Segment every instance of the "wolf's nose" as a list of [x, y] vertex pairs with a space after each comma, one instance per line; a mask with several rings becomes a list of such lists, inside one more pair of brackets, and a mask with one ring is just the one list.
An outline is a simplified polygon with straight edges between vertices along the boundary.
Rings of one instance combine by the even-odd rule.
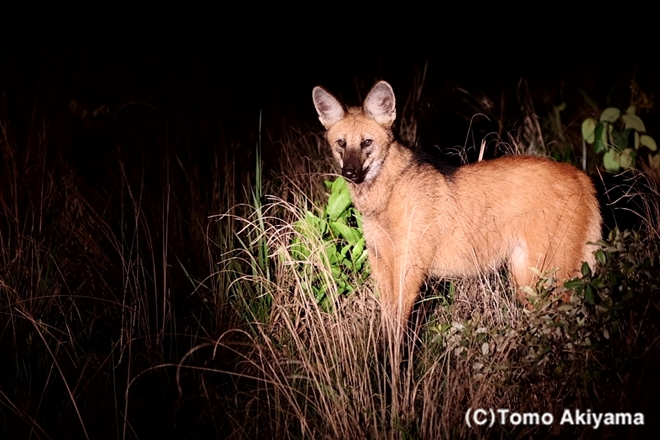
[[342, 173], [343, 177], [349, 180], [354, 181], [358, 178], [358, 173], [356, 169], [351, 167], [352, 168], [343, 168]]

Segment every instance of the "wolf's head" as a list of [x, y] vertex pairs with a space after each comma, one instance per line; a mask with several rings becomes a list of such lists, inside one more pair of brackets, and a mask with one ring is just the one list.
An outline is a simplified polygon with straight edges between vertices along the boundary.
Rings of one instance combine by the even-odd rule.
[[327, 130], [326, 137], [332, 149], [333, 154], [342, 169], [342, 175], [351, 182], [358, 184], [364, 182], [369, 183], [377, 176], [390, 146], [394, 139], [391, 128], [396, 117], [395, 98], [392, 88], [386, 81], [380, 81], [374, 85], [365, 100], [362, 107], [351, 107], [347, 109], [331, 94], [323, 88], [318, 86], [313, 89], [313, 100], [321, 122]]

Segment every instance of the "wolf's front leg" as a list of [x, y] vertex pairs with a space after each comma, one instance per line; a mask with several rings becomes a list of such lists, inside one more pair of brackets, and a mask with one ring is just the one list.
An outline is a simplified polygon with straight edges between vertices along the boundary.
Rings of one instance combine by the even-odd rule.
[[400, 326], [407, 328], [410, 317], [414, 304], [418, 297], [425, 276], [424, 272], [420, 266], [414, 262], [403, 260], [397, 267], [394, 278], [395, 282], [394, 288], [396, 293], [397, 320]]
[[404, 334], [408, 326], [408, 323], [413, 306], [418, 297], [420, 288], [424, 278], [424, 272], [416, 265], [405, 264], [401, 261], [392, 264], [388, 266], [387, 277], [387, 282], [382, 281], [379, 285], [379, 289], [381, 296], [382, 318], [384, 330], [396, 340], [401, 341]]
[[394, 328], [397, 321], [398, 307], [397, 292], [395, 288], [393, 265], [392, 260], [392, 255], [388, 255], [384, 252], [376, 252], [372, 251], [369, 256], [369, 261], [371, 268], [371, 275], [374, 281], [380, 299], [381, 309], [381, 322], [384, 333], [389, 334], [384, 330]]

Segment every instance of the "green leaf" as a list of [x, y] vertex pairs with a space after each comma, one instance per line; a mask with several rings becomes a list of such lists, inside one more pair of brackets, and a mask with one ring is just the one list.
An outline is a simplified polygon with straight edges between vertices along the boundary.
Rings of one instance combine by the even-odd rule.
[[306, 211], [305, 218], [298, 221], [294, 224], [294, 229], [302, 235], [307, 238], [312, 238], [320, 234], [321, 235], [326, 232], [327, 224], [324, 220], [319, 218], [309, 211]]
[[602, 249], [598, 249], [595, 253], [596, 261], [597, 259], [598, 263], [604, 266], [606, 263], [606, 256]]
[[350, 251], [353, 247], [351, 245], [347, 245], [343, 247], [340, 253], [341, 257], [341, 259], [340, 264], [347, 268], [351, 268], [352, 264], [351, 260], [346, 255], [350, 255]]
[[595, 294], [594, 296], [594, 290], [590, 283], [586, 285], [584, 296], [585, 302], [585, 303], [594, 305]]
[[583, 276], [587, 276], [591, 275], [591, 270], [588, 264], [589, 263], [584, 262], [582, 265], [581, 270], [581, 272]]
[[588, 118], [583, 121], [582, 126], [582, 135], [587, 143], [592, 144], [595, 140], [595, 132], [597, 124], [594, 118]]
[[521, 286], [520, 289], [521, 290], [528, 296], [526, 297], [535, 297], [539, 295], [529, 286]]
[[356, 245], [361, 238], [359, 233], [357, 230], [339, 222], [331, 222], [330, 227], [333, 232], [337, 237], [341, 237], [345, 239], [348, 243], [352, 245]]
[[612, 132], [613, 144], [620, 150], [626, 149], [628, 146], [628, 138], [627, 134], [630, 133], [625, 131], [622, 133], [617, 132], [619, 131], [614, 131]]
[[355, 219], [358, 226], [358, 229], [362, 231], [363, 229], [363, 222], [362, 217], [354, 208], [350, 208], [350, 212], [351, 214]]
[[348, 185], [345, 179], [341, 176], [339, 176], [333, 181], [332, 182], [331, 188], [331, 192], [338, 192], [343, 191], [343, 190], [348, 188]]
[[604, 123], [598, 123], [595, 130], [594, 135], [595, 139], [594, 148], [594, 152], [598, 154], [599, 153], [607, 151], [608, 147], [607, 146], [607, 131]]
[[564, 287], [568, 289], [575, 289], [583, 286], [584, 284], [581, 280], [577, 279], [574, 279], [572, 280], [567, 281], [564, 283]]
[[307, 247], [302, 244], [297, 237], [292, 243], [290, 250], [291, 254], [294, 259], [298, 261], [305, 260], [309, 258], [311, 252]]
[[362, 254], [364, 252], [365, 240], [364, 238], [360, 238], [356, 244], [352, 247], [351, 254], [351, 260], [355, 263], [359, 258]]
[[634, 167], [636, 156], [636, 152], [630, 148], [627, 148], [621, 152], [620, 157], [620, 166], [625, 169], [629, 169]]
[[336, 219], [336, 223], [339, 223], [348, 226], [348, 218], [347, 211], [345, 211]]
[[625, 114], [621, 117], [624, 122], [626, 129], [631, 128], [637, 131], [642, 133], [646, 132], [646, 130], [643, 122], [639, 116], [629, 114]]
[[307, 211], [305, 220], [309, 226], [322, 235], [328, 230], [328, 226], [325, 220], [318, 217], [309, 211]]
[[325, 286], [321, 286], [320, 288], [316, 289], [315, 290], [314, 294], [317, 301], [318, 302], [319, 302], [323, 301], [326, 297], [326, 290]]
[[636, 111], [636, 107], [633, 105], [634, 106], [629, 106], [626, 110], [626, 114], [631, 115], [635, 115]]
[[356, 269], [360, 270], [362, 266], [366, 260], [368, 255], [368, 251], [365, 249], [362, 253], [357, 259], [355, 265], [356, 265]]
[[331, 266], [333, 270], [338, 262], [339, 262], [341, 257], [335, 246], [331, 243], [326, 247], [326, 254], [328, 258], [328, 261]]
[[537, 268], [535, 267], [529, 267], [529, 268], [536, 276], [540, 278], [543, 277], [544, 274]]
[[651, 136], [644, 134], [640, 136], [640, 144], [647, 147], [648, 148], [652, 151], [656, 151], [657, 149], [657, 145], [655, 141]]
[[621, 113], [619, 109], [613, 107], [609, 107], [604, 110], [601, 114], [599, 119], [602, 123], [603, 121], [613, 123], [619, 119]]
[[636, 130], [634, 133], [634, 147], [637, 151], [639, 149], [640, 143], [640, 136], [638, 132]]
[[351, 204], [350, 192], [346, 181], [341, 177], [339, 177], [333, 182], [331, 195], [328, 200], [328, 204], [326, 208], [326, 213], [331, 220], [336, 220]]
[[620, 155], [615, 149], [611, 149], [607, 151], [603, 157], [603, 164], [607, 171], [618, 172], [620, 168]]

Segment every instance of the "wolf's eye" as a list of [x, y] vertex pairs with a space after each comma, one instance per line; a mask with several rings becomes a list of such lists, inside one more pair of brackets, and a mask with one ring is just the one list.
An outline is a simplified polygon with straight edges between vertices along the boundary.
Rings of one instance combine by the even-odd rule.
[[346, 146], [346, 141], [343, 139], [339, 139], [338, 141], [337, 139], [337, 143], [341, 148], [345, 148]]
[[362, 141], [360, 145], [362, 147], [360, 148], [365, 148], [369, 147], [372, 143], [373, 141], [370, 139], [366, 139]]

